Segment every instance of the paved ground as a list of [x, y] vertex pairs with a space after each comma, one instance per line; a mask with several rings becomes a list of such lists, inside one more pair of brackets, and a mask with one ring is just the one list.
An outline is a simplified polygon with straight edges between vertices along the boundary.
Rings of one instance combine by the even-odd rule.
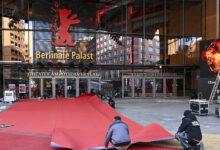
[[[163, 127], [169, 131], [177, 131], [178, 128], [182, 120], [184, 110], [188, 109], [190, 108], [188, 100], [185, 99], [181, 100], [157, 100], [157, 102], [154, 101], [149, 99], [123, 100], [117, 100], [116, 98], [116, 111], [129, 118], [135, 121], [144, 126], [154, 122], [158, 123], [163, 126]], [[208, 116], [197, 116], [197, 118], [201, 124], [201, 128], [203, 133], [212, 134], [220, 134], [220, 118], [216, 117], [215, 117], [214, 113], [215, 111], [215, 107], [219, 106], [220, 108], [220, 105], [210, 105], [209, 114]]]

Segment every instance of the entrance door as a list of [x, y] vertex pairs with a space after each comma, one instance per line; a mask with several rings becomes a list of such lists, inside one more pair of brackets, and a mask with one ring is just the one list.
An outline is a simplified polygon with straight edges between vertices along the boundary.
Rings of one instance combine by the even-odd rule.
[[145, 79], [145, 96], [148, 97], [153, 97], [153, 84], [154, 80], [152, 79]]
[[43, 80], [43, 94], [44, 98], [52, 98], [52, 79], [50, 78], [46, 79], [45, 77]]
[[31, 79], [31, 98], [37, 98], [41, 96], [40, 91], [40, 86], [41, 88], [40, 83], [41, 80], [38, 78], [34, 79]]
[[164, 96], [163, 91], [164, 90], [163, 87], [163, 79], [155, 79], [155, 81], [156, 85], [155, 83], [156, 88], [155, 86], [156, 90], [156, 96]]
[[90, 92], [93, 93], [97, 93], [99, 90], [99, 86], [100, 82], [99, 84], [99, 79], [91, 79], [90, 82]]
[[57, 78], [56, 80], [55, 78], [55, 85], [56, 93], [55, 91], [56, 95], [55, 93], [56, 97], [60, 97], [61, 96], [65, 97], [65, 79], [61, 79]]
[[88, 94], [88, 79], [82, 78], [80, 78], [79, 81], [79, 96], [83, 94]]
[[72, 97], [76, 97], [76, 79], [67, 79], [67, 96], [68, 98]]
[[172, 96], [173, 96], [174, 91], [173, 88], [173, 79], [166, 79], [166, 96], [169, 96], [167, 97]]
[[177, 85], [177, 96], [183, 96], [183, 79], [177, 79], [177, 83], [176, 81]]
[[130, 78], [125, 78], [124, 81], [124, 97], [131, 97], [132, 95], [132, 79]]
[[135, 97], [142, 97], [142, 79], [134, 79], [134, 93]]

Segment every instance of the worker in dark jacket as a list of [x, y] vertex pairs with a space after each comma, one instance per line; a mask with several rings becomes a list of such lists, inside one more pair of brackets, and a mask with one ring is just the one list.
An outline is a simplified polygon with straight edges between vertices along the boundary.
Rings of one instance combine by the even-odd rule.
[[125, 123], [121, 121], [121, 117], [119, 116], [115, 116], [114, 119], [115, 120], [113, 124], [111, 124], [106, 135], [104, 145], [106, 150], [108, 149], [108, 143], [110, 142], [114, 145], [117, 150], [127, 150], [131, 142], [131, 138], [130, 140], [128, 125]]
[[[199, 122], [197, 120], [196, 116], [193, 114], [192, 114], [190, 110], [186, 110], [184, 113], [184, 117], [176, 135], [175, 135], [177, 140], [181, 143], [184, 148], [184, 150], [203, 150], [203, 143], [201, 143], [200, 142], [202, 138], [202, 135]], [[196, 144], [200, 143], [199, 145]]]
[[108, 100], [108, 104], [113, 108], [115, 109], [115, 101], [109, 96], [107, 96], [106, 99]]

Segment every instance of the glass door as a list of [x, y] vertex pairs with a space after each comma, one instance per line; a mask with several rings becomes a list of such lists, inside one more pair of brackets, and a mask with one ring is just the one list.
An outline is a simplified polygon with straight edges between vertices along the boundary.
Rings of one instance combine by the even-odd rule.
[[40, 79], [38, 78], [34, 79], [31, 79], [31, 98], [37, 98], [41, 96], [40, 93], [40, 86], [41, 88], [40, 83]]
[[132, 79], [130, 78], [125, 78], [124, 81], [124, 97], [131, 97], [132, 95]]
[[65, 97], [65, 79], [61, 79], [57, 78], [56, 80], [55, 78], [55, 83], [56, 93], [56, 97], [60, 97], [61, 96]]
[[67, 96], [68, 98], [75, 97], [76, 97], [76, 79], [67, 79]]
[[79, 81], [79, 95], [88, 94], [88, 79], [80, 78]]
[[163, 90], [163, 79], [155, 79], [155, 84], [156, 88], [155, 86], [156, 90], [156, 96], [163, 96], [164, 95], [163, 92], [164, 88]]
[[152, 79], [145, 79], [145, 96], [148, 97], [153, 97], [153, 84], [154, 80]]
[[99, 79], [91, 79], [90, 82], [90, 93], [94, 93], [94, 94], [98, 92], [99, 90], [99, 86], [100, 82], [99, 84]]
[[135, 97], [141, 97], [142, 95], [142, 79], [134, 79], [134, 93]]
[[173, 79], [166, 79], [166, 96], [169, 96], [167, 97], [172, 96], [174, 95], [173, 86]]
[[43, 94], [44, 98], [52, 98], [52, 79], [50, 78], [46, 79], [43, 79]]
[[177, 85], [176, 84], [177, 87], [177, 96], [183, 96], [183, 79], [177, 79], [177, 83], [176, 81]]

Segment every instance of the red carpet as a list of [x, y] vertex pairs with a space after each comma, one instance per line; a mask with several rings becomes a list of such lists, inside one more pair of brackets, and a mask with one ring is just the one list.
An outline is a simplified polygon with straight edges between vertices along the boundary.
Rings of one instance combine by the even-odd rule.
[[[56, 144], [63, 147], [72, 148], [75, 150], [92, 149], [101, 149], [104, 145], [104, 139], [109, 126], [113, 121], [113, 117], [120, 114], [106, 104], [104, 104], [95, 96], [84, 95], [71, 100], [69, 99], [62, 98], [58, 100], [47, 100], [43, 101], [31, 100], [26, 100], [16, 103], [9, 109], [1, 113], [0, 112], [1, 124], [9, 124], [15, 126], [4, 128], [0, 128], [0, 141], [1, 139], [0, 149], [4, 149], [11, 150], [20, 149], [24, 150], [29, 149], [37, 149], [54, 150], [55, 148], [50, 147], [49, 143]], [[127, 123], [129, 127], [131, 138], [133, 143], [140, 142], [149, 142], [161, 140], [171, 139], [174, 137], [158, 124], [151, 124], [145, 127], [142, 126], [125, 117], [121, 116], [123, 121]], [[178, 149], [159, 147], [140, 146], [128, 148], [130, 150], [142, 150], [146, 149], [157, 150], [176, 150]]]

